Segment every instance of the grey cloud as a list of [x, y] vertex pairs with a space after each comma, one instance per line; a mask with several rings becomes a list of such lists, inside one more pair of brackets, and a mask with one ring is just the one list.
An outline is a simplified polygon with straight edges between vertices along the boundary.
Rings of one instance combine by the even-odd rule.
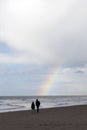
[[79, 70], [74, 73], [80, 74], [84, 74], [84, 71]]
[[[87, 31], [87, 14], [86, 16], [87, 9], [86, 7], [87, 3], [85, 0], [81, 1], [77, 0], [72, 2], [72, 0], [70, 1], [66, 0], [65, 4], [67, 4], [65, 6], [57, 1], [53, 2], [54, 1], [49, 1], [45, 2], [41, 1], [40, 4], [39, 11], [37, 8], [36, 12], [36, 16], [35, 13], [34, 15], [35, 11], [34, 9], [30, 14], [27, 6], [27, 10], [24, 10], [23, 14], [20, 13], [21, 7], [20, 9], [17, 16], [16, 12], [17, 13], [15, 9], [11, 11], [10, 9], [6, 8], [8, 12], [7, 14], [8, 18], [5, 15], [5, 19], [7, 19], [8, 19], [7, 24], [9, 28], [7, 37], [6, 37], [2, 40], [7, 40], [7, 42], [10, 46], [14, 46], [14, 48], [18, 49], [20, 55], [22, 54], [29, 59], [29, 63], [33, 64], [32, 63], [33, 60], [37, 63], [45, 64], [62, 65], [69, 67], [84, 66], [87, 62], [87, 43], [86, 45], [87, 39], [86, 35]], [[22, 45], [27, 43], [28, 46], [29, 43], [28, 51], [27, 47], [23, 46], [21, 51], [19, 51]], [[24, 7], [26, 6], [26, 2], [22, 1], [21, 3], [24, 2]], [[62, 9], [58, 9], [60, 3]], [[36, 8], [39, 3], [37, 2], [36, 6], [34, 5], [36, 10]], [[19, 6], [20, 1], [17, 2], [18, 6]], [[4, 10], [4, 3], [2, 7]], [[3, 11], [4, 15], [7, 13]], [[29, 15], [31, 17], [25, 17]], [[15, 28], [12, 28], [14, 24]], [[12, 21], [8, 20], [11, 18]], [[67, 7], [68, 3], [70, 5]], [[3, 31], [5, 29], [2, 29], [2, 33]], [[14, 33], [16, 31], [17, 35]], [[17, 47], [15, 45], [18, 43]], [[30, 22], [33, 20], [33, 23]], [[5, 5], [7, 8], [6, 4], [5, 2]], [[45, 7], [46, 9], [43, 8]], [[2, 21], [3, 22], [4, 18]]]

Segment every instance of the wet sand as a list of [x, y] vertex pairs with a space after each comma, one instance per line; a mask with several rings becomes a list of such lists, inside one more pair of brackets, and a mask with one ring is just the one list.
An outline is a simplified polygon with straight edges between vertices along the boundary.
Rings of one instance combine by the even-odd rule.
[[67, 107], [57, 108], [41, 109], [39, 114], [35, 113], [31, 113], [33, 112], [29, 110], [29, 111], [10, 112], [6, 113], [0, 113], [0, 130], [87, 130], [87, 106], [85, 105], [83, 106], [77, 106]]

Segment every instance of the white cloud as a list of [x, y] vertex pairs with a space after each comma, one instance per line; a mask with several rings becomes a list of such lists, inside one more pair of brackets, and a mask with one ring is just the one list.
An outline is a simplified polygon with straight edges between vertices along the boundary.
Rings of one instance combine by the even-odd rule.
[[24, 57], [26, 56], [21, 56], [17, 55], [19, 56], [15, 55], [11, 55], [11, 56], [4, 54], [0, 54], [0, 63], [12, 64], [13, 62], [14, 64], [21, 63], [28, 63], [28, 58]]
[[15, 58], [16, 59], [17, 57], [18, 61], [17, 62], [24, 62], [28, 61], [28, 63], [56, 64], [60, 65], [64, 64], [73, 66], [86, 64], [87, 58], [87, 51], [86, 53], [87, 47], [86, 43], [87, 41], [86, 33], [87, 31], [87, 10], [86, 6], [87, 2], [85, 0], [81, 1], [77, 0], [64, 0], [60, 1], [56, 0], [55, 1], [51, 0], [52, 1], [46, 0], [33, 0], [29, 1], [25, 0], [14, 0], [16, 1], [10, 0], [1, 0], [0, 3], [0, 40], [5, 42], [7, 44], [13, 48], [15, 48], [17, 52], [17, 56], [10, 55], [8, 56], [5, 55], [1, 57], [4, 57], [4, 61], [7, 60], [6, 62], [12, 61], [16, 62]]

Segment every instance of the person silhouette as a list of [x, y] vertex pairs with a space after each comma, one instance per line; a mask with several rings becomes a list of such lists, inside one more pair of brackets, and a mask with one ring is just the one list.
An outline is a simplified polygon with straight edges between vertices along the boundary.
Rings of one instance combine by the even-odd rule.
[[33, 101], [31, 104], [32, 113], [36, 112], [35, 111], [35, 105]]
[[37, 113], [39, 113], [40, 102], [37, 98], [36, 100], [36, 103]]

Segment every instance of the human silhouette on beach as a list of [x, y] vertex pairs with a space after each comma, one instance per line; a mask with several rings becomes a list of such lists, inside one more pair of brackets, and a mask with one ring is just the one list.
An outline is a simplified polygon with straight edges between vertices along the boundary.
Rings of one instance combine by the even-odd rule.
[[33, 113], [35, 112], [35, 105], [33, 101], [31, 104], [31, 108]]
[[37, 113], [39, 113], [40, 102], [37, 98], [36, 100], [36, 103]]

